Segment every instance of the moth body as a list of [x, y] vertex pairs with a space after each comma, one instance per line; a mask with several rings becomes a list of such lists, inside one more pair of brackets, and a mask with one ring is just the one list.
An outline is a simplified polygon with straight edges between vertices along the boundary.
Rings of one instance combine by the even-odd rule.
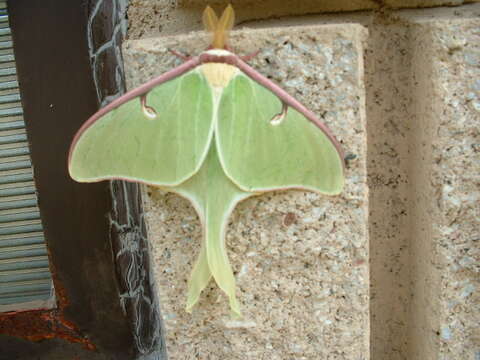
[[234, 22], [233, 8], [229, 5], [219, 20], [211, 8], [206, 8], [203, 18], [206, 29], [213, 33], [212, 48], [118, 98], [94, 114], [83, 124], [72, 141], [69, 156], [69, 171], [72, 178], [80, 182], [93, 182], [116, 179], [133, 181], [161, 187], [189, 199], [198, 213], [204, 229], [202, 247], [188, 284], [187, 311], [191, 310], [212, 277], [228, 296], [232, 311], [239, 316], [240, 306], [235, 296], [235, 278], [228, 260], [225, 243], [225, 231], [230, 213], [241, 200], [268, 191], [290, 189], [305, 189], [329, 195], [340, 194], [344, 183], [344, 162], [340, 144], [325, 125], [308, 109], [279, 86], [246, 64], [247, 57], [241, 57], [227, 50], [226, 40]]
[[239, 71], [237, 67], [224, 63], [207, 62], [199, 66], [199, 71], [201, 71], [209, 83], [213, 88], [221, 90], [227, 86], [230, 81]]

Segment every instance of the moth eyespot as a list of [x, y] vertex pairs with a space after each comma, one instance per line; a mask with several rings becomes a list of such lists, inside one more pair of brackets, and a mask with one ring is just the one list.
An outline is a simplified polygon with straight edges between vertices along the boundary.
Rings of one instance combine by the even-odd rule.
[[143, 114], [148, 118], [151, 119], [153, 119], [157, 118], [157, 113], [154, 108], [151, 107], [146, 104], [146, 94], [140, 97], [141, 106]]
[[281, 112], [272, 117], [271, 121], [270, 119], [270, 123], [272, 126], [276, 126], [281, 124], [285, 118], [287, 114], [288, 106], [284, 103], [282, 103], [282, 108]]
[[142, 107], [142, 109], [145, 116], [150, 119], [154, 119], [157, 118], [157, 114], [155, 110], [151, 107], [147, 106]]
[[281, 124], [281, 123], [284, 119], [284, 114], [282, 113], [278, 113], [280, 114], [276, 114], [270, 121], [270, 123], [272, 126], [276, 126]]

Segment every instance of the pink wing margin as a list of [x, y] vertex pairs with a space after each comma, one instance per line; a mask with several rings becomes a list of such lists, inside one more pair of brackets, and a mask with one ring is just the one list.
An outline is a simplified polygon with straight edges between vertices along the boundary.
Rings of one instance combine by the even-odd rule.
[[181, 65], [157, 77], [134, 89], [121, 96], [110, 103], [91, 116], [80, 128], [75, 135], [70, 146], [68, 160], [69, 165], [72, 156], [73, 150], [82, 134], [94, 123], [105, 114], [130, 100], [145, 94], [149, 92], [154, 87], [168, 81], [185, 73], [201, 64], [200, 57], [195, 57], [188, 60]]

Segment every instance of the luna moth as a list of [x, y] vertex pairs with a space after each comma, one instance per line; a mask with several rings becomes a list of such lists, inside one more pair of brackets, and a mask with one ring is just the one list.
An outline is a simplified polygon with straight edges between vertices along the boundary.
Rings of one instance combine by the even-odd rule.
[[240, 306], [235, 295], [235, 280], [225, 247], [225, 234], [229, 216], [240, 201], [267, 191], [283, 189], [304, 189], [330, 195], [340, 194], [344, 183], [344, 164], [340, 145], [331, 132], [312, 112], [270, 80], [260, 74], [246, 63], [246, 59], [232, 53], [227, 45], [228, 35], [234, 24], [234, 10], [229, 4], [219, 19], [209, 6], [203, 12], [203, 21], [207, 30], [214, 35], [210, 48], [180, 65], [118, 98], [89, 118], [78, 131], [72, 142], [69, 155], [69, 170], [71, 178], [80, 182], [94, 182], [111, 179], [134, 181], [158, 187], [185, 197], [193, 204], [203, 226], [203, 237], [200, 253], [189, 278], [186, 309], [190, 312], [212, 277], [228, 297], [230, 307], [234, 314], [240, 315]]

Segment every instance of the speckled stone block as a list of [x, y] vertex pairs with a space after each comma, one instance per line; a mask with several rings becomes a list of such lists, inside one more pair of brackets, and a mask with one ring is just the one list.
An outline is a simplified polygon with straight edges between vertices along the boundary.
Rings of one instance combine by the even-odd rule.
[[[369, 355], [368, 196], [366, 184], [366, 144], [363, 75], [363, 43], [366, 37], [366, 30], [357, 24], [233, 31], [231, 45], [239, 55], [261, 50], [250, 62], [253, 67], [278, 83], [319, 116], [333, 131], [341, 142], [348, 157], [345, 190], [340, 196], [330, 197], [303, 191], [273, 192], [249, 199], [239, 205], [233, 213], [227, 232], [228, 253], [237, 278], [237, 293], [244, 317], [238, 321], [230, 319], [227, 299], [212, 280], [191, 315], [185, 312], [186, 282], [200, 248], [201, 228], [195, 211], [187, 201], [175, 195], [148, 188], [145, 207], [155, 269], [155, 278], [166, 327], [167, 344], [169, 359], [368, 359]], [[132, 88], [178, 65], [182, 62], [169, 52], [169, 48], [191, 55], [197, 54], [208, 46], [209, 40], [202, 32], [187, 35], [128, 41], [123, 45], [128, 88]]]
[[456, 19], [417, 20], [412, 26], [411, 40], [415, 50], [412, 60], [413, 77], [412, 88], [414, 113], [411, 144], [411, 197], [413, 238], [412, 243], [412, 272], [411, 359], [454, 359], [479, 360], [480, 354], [480, 154], [480, 19]]
[[380, 5], [384, 4], [385, 7], [398, 9], [405, 8], [426, 8], [430, 7], [451, 6], [459, 6], [463, 4], [472, 3], [478, 0], [381, 0], [374, 2]]
[[468, 3], [476, 2], [480, 0], [298, 0], [294, 1], [288, 0], [162, 0], [130, 0], [128, 14], [130, 20], [129, 29], [129, 35], [133, 38], [151, 37], [166, 34], [182, 33], [188, 30], [198, 30], [202, 28], [200, 13], [206, 5], [210, 5], [218, 12], [222, 11], [227, 4], [231, 3], [235, 9], [237, 24], [249, 21], [312, 14], [342, 13], [356, 11], [386, 9], [419, 8], [445, 6], [457, 6]]
[[[366, 9], [375, 9], [383, 6], [399, 8], [412, 7], [454, 6], [470, 2], [474, 2], [474, 0], [467, 1], [463, 0], [297, 0], [295, 4], [319, 11], [352, 11]], [[242, 6], [254, 5], [258, 3], [258, 0], [177, 0], [177, 4], [186, 5], [227, 4], [231, 3], [235, 6]], [[290, 1], [281, 1], [275, 0], [279, 3], [283, 2], [293, 8]], [[264, 0], [263, 2], [268, 4], [270, 2]]]

